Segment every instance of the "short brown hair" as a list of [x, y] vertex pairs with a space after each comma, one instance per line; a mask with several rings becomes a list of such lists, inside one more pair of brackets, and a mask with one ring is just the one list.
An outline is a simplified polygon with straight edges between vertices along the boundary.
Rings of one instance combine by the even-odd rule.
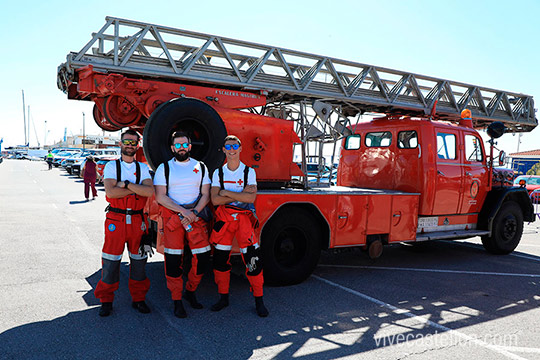
[[228, 141], [237, 141], [240, 146], [242, 145], [241, 141], [237, 136], [233, 135], [228, 135], [224, 140], [224, 144]]
[[190, 143], [191, 145], [191, 140], [189, 136], [186, 132], [182, 131], [175, 131], [171, 136], [171, 144], [173, 144], [175, 139], [178, 138], [183, 137], [187, 138], [189, 144]]
[[141, 140], [140, 139], [140, 136], [138, 132], [132, 129], [128, 129], [123, 133], [121, 135], [121, 140], [123, 140], [125, 135], [132, 135], [137, 137], [137, 141]]

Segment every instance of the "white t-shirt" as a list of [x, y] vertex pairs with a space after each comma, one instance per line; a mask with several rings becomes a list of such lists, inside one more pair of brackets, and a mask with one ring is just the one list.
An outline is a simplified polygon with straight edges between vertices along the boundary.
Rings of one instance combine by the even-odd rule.
[[[223, 173], [224, 189], [235, 192], [242, 192], [244, 189], [244, 172], [245, 166], [241, 161], [239, 167], [234, 171], [229, 170], [226, 163], [223, 167]], [[248, 174], [247, 185], [257, 185], [256, 178], [256, 174], [254, 169], [250, 167]], [[212, 181], [212, 187], [220, 187], [219, 174], [218, 168], [213, 172]]]
[[[168, 161], [169, 167], [169, 183], [168, 196], [178, 204], [181, 205], [186, 205], [192, 203], [198, 198], [202, 173], [201, 172], [201, 162], [191, 158], [185, 162], [179, 162], [174, 158]], [[157, 169], [154, 178], [154, 185], [166, 186], [167, 185], [165, 177], [164, 165], [162, 163]], [[210, 180], [207, 169], [206, 168], [202, 185], [210, 184]]]
[[[123, 161], [120, 161], [121, 167], [121, 181], [127, 180], [132, 183], [136, 183], [136, 165], [134, 160], [132, 163], [127, 163]], [[116, 167], [117, 161], [111, 160], [105, 165], [104, 170], [104, 179], [113, 179], [117, 180], [117, 171]], [[148, 165], [144, 163], [139, 162], [140, 168], [140, 184], [146, 179], [151, 179]]]

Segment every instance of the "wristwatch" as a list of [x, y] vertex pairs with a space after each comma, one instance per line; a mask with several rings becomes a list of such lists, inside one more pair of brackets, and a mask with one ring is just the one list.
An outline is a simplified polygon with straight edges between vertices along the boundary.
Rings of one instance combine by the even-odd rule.
[[128, 189], [128, 185], [131, 183], [127, 180], [125, 180], [124, 183], [124, 188], [127, 189]]
[[192, 209], [192, 211], [197, 217], [199, 214], [199, 213], [196, 209]]

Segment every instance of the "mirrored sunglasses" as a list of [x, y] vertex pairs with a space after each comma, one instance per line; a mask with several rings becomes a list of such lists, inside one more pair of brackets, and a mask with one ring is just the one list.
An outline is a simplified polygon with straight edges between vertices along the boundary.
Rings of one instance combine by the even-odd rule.
[[224, 145], [224, 147], [226, 150], [232, 150], [230, 149], [238, 150], [240, 146], [239, 144], [228, 144]]
[[183, 143], [178, 143], [174, 144], [174, 146], [176, 149], [185, 148], [183, 149], [188, 149], [190, 144], [187, 142]]
[[137, 140], [127, 139], [125, 139], [121, 141], [123, 145], [130, 146], [137, 146], [138, 142]]

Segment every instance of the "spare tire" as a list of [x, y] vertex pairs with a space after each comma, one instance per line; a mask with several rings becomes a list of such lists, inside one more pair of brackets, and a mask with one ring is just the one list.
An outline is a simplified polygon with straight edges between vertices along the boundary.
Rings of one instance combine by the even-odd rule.
[[223, 140], [227, 135], [226, 128], [219, 114], [209, 105], [199, 100], [190, 98], [176, 98], [163, 103], [153, 111], [145, 126], [143, 134], [143, 146], [144, 154], [149, 165], [154, 170], [162, 163], [171, 159], [173, 155], [171, 148], [171, 134], [176, 131], [184, 131], [190, 136], [192, 143], [191, 157], [203, 162], [207, 165], [210, 174], [219, 166], [223, 164], [225, 155], [222, 151]]

